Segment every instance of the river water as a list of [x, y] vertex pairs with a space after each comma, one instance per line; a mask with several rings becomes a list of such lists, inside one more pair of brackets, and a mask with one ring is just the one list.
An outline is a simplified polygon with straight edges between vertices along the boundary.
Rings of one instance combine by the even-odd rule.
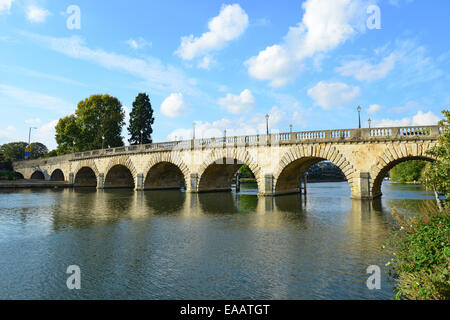
[[[392, 283], [387, 274], [385, 264], [391, 259], [388, 251], [382, 249], [394, 226], [391, 210], [394, 206], [402, 213], [413, 215], [419, 212], [421, 205], [434, 197], [419, 185], [404, 185], [385, 182], [383, 186], [383, 199], [374, 202], [350, 200], [350, 187], [345, 183], [309, 183], [307, 197], [296, 195], [271, 198], [257, 198], [255, 185], [243, 185], [240, 193], [187, 194], [179, 191], [149, 191], [76, 189], [0, 190], [0, 299], [389, 299], [393, 298]], [[371, 265], [378, 265], [381, 269], [381, 290], [368, 290], [366, 268]], [[71, 265], [78, 265], [81, 271], [81, 290], [69, 290], [66, 285], [67, 269]]]

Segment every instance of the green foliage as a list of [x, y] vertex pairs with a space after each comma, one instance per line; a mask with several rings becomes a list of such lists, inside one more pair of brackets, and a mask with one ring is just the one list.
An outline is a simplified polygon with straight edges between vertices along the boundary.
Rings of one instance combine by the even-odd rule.
[[49, 152], [44, 155], [45, 158], [53, 157], [58, 156], [57, 150], [53, 150]]
[[123, 139], [121, 135], [121, 131], [124, 124], [124, 118], [125, 114], [118, 99], [106, 94], [104, 95], [93, 95], [84, 100], [79, 102], [75, 114], [60, 119], [56, 127], [56, 140], [58, 144], [57, 150], [58, 154], [64, 154], [89, 150], [100, 149], [102, 146], [102, 136], [104, 136], [104, 147], [116, 147], [123, 146]]
[[390, 244], [394, 249], [396, 257], [392, 260], [393, 266], [392, 271], [399, 281], [396, 287], [396, 299], [421, 299], [450, 300], [450, 209], [448, 202], [443, 205], [438, 193], [445, 194], [446, 200], [450, 199], [449, 185], [450, 181], [450, 133], [449, 129], [450, 119], [450, 111], [442, 111], [446, 118], [438, 123], [443, 129], [437, 145], [426, 152], [437, 160], [432, 163], [427, 163], [422, 172], [422, 178], [426, 185], [435, 192], [436, 200], [435, 205], [428, 205], [423, 216], [418, 216], [407, 221], [393, 209], [393, 215], [399, 221], [401, 228], [394, 236]]
[[4, 159], [6, 160], [13, 161], [22, 160], [24, 159], [24, 155], [25, 147], [29, 144], [25, 142], [10, 142], [12, 143], [3, 144], [0, 148], [0, 153], [4, 154]]
[[422, 216], [411, 218], [407, 221], [394, 209], [392, 213], [400, 224], [400, 229], [392, 238], [390, 244], [395, 250], [395, 256], [392, 260], [392, 272], [399, 282], [395, 289], [396, 293], [396, 299], [431, 299], [435, 300], [450, 299], [450, 213], [448, 209], [441, 211], [431, 205], [426, 208], [426, 213]]
[[145, 144], [152, 143], [151, 135], [153, 132], [152, 126], [154, 122], [153, 114], [153, 110], [150, 101], [149, 96], [145, 93], [139, 93], [135, 100], [133, 104], [132, 110], [130, 114], [130, 123], [128, 129], [128, 131], [131, 137], [128, 142], [133, 145], [141, 143], [141, 130], [143, 131], [142, 136], [142, 143]]
[[238, 171], [241, 178], [255, 178], [254, 174], [253, 173], [247, 165], [243, 165]]
[[37, 142], [30, 144], [31, 150], [31, 154], [30, 152], [31, 159], [36, 159], [44, 156], [48, 153], [48, 149], [44, 144]]
[[429, 149], [426, 153], [436, 158], [436, 161], [426, 166], [423, 172], [423, 178], [425, 181], [426, 186], [438, 193], [444, 194], [446, 199], [450, 200], [450, 126], [450, 111], [445, 110], [441, 112], [447, 117], [439, 122], [439, 126], [443, 128], [443, 131], [439, 139], [438, 145]]
[[1, 180], [5, 178], [8, 180], [14, 180], [15, 175], [13, 171], [4, 170], [0, 170], [0, 180]]
[[421, 177], [421, 173], [426, 165], [426, 161], [416, 160], [410, 160], [412, 161], [407, 161], [399, 164], [393, 168], [390, 172], [390, 177], [392, 181], [403, 182], [409, 182], [418, 181]]

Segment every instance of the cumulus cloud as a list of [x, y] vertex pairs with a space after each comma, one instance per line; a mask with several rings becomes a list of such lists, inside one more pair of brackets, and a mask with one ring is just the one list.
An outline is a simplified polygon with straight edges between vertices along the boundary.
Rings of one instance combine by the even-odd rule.
[[336, 71], [345, 76], [352, 76], [360, 81], [371, 81], [385, 78], [388, 74], [394, 67], [396, 62], [399, 57], [395, 53], [391, 53], [390, 55], [384, 58], [380, 63], [376, 64], [371, 64], [368, 60], [359, 59], [347, 62], [336, 68]]
[[31, 119], [25, 120], [25, 123], [28, 124], [36, 124], [41, 123], [41, 120], [38, 118], [34, 118], [36, 119]]
[[233, 114], [240, 114], [248, 112], [252, 110], [255, 106], [255, 99], [249, 89], [246, 89], [239, 94], [241, 95], [234, 95], [230, 93], [227, 94], [226, 97], [218, 99], [218, 104], [224, 108], [229, 112]]
[[312, 58], [317, 54], [322, 54], [334, 49], [358, 33], [365, 29], [366, 9], [368, 4], [376, 1], [356, 0], [352, 1], [346, 0], [307, 0], [302, 5], [304, 12], [302, 20], [297, 26], [291, 27], [281, 43], [267, 47], [256, 56], [252, 57], [245, 62], [250, 76], [260, 80], [269, 80], [272, 87], [279, 87], [295, 79], [301, 70], [303, 61], [307, 58]]
[[231, 5], [223, 5], [218, 16], [211, 19], [208, 24], [209, 31], [203, 34], [199, 37], [195, 37], [192, 35], [182, 37], [180, 46], [175, 53], [184, 60], [191, 60], [197, 57], [201, 57], [206, 55], [210, 52], [219, 50], [225, 47], [227, 43], [239, 37], [244, 33], [248, 26], [248, 16], [238, 3]]
[[43, 125], [36, 130], [34, 131], [32, 136], [34, 141], [40, 142], [47, 146], [49, 150], [55, 149], [57, 146], [55, 138], [56, 131], [55, 128], [58, 122], [58, 120], [53, 120]]
[[360, 95], [360, 91], [359, 87], [354, 86], [350, 86], [344, 83], [338, 82], [333, 83], [331, 82], [324, 82], [322, 81], [312, 88], [308, 89], [308, 95], [315, 101], [315, 105], [319, 106], [325, 109], [332, 109], [332, 108], [345, 106], [349, 104]]
[[160, 109], [163, 114], [169, 117], [174, 117], [179, 116], [185, 112], [186, 110], [186, 104], [183, 97], [182, 93], [172, 93], [165, 99], [161, 105], [161, 109]]
[[0, 0], [0, 14], [5, 13], [9, 13], [10, 11], [11, 6], [14, 0]]
[[[247, 135], [266, 134], [266, 126], [265, 113], [252, 113], [250, 117], [240, 117], [236, 119], [225, 118], [215, 121], [210, 122], [196, 121], [195, 134], [196, 138], [222, 137], [225, 129], [227, 136], [238, 136]], [[278, 128], [282, 122], [287, 120], [287, 112], [283, 107], [273, 106], [268, 113], [269, 115], [269, 126], [271, 133], [279, 132]], [[185, 140], [192, 139], [193, 132], [193, 128], [181, 128], [173, 131], [167, 137], [168, 140]], [[287, 132], [290, 128], [286, 127], [286, 129], [281, 131]]]
[[411, 118], [408, 117], [396, 120], [389, 119], [375, 120], [373, 122], [374, 127], [390, 127], [411, 126], [418, 126], [435, 125], [439, 122], [440, 118], [430, 111], [426, 113], [421, 111], [417, 111], [419, 112]]
[[144, 39], [145, 38], [140, 37], [136, 39], [130, 39], [125, 42], [130, 48], [135, 49], [142, 49], [146, 47], [150, 47], [152, 46], [152, 42], [149, 42]]
[[369, 114], [373, 114], [381, 110], [382, 108], [383, 107], [377, 104], [373, 104], [371, 105], [370, 105], [368, 109], [367, 110], [367, 111]]
[[31, 5], [26, 8], [26, 16], [28, 20], [29, 21], [33, 23], [41, 23], [45, 22], [46, 18], [51, 15], [51, 14], [52, 13], [45, 9], [38, 7], [34, 5]]

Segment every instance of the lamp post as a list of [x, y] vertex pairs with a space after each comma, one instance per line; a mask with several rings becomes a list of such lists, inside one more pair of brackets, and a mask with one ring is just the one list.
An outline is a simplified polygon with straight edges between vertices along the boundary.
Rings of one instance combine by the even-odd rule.
[[193, 122], [193, 140], [195, 140], [195, 130], [196, 124], [197, 123]]
[[225, 128], [224, 133], [224, 141], [226, 141], [226, 137], [227, 131]]
[[73, 142], [73, 152], [75, 152], [75, 144], [76, 144], [74, 139]]
[[359, 124], [359, 128], [361, 128], [361, 121], [360, 116], [361, 108], [359, 105], [357, 108], [358, 114]]
[[371, 121], [372, 121], [369, 117], [368, 122], [369, 129], [371, 129]]
[[102, 136], [102, 149], [104, 149], [104, 142], [105, 138], [103, 134]]
[[140, 137], [140, 143], [142, 146], [143, 138], [143, 129], [141, 129], [140, 132], [141, 136]]
[[35, 129], [36, 131], [37, 127], [30, 127], [29, 130], [29, 134], [28, 147], [30, 147], [31, 141], [31, 130], [34, 129]]
[[292, 130], [293, 126], [292, 124], [289, 125], [290, 131], [291, 135], [292, 134]]
[[269, 135], [269, 127], [268, 122], [269, 118], [269, 114], [266, 114], [265, 118], [266, 120], [266, 134]]

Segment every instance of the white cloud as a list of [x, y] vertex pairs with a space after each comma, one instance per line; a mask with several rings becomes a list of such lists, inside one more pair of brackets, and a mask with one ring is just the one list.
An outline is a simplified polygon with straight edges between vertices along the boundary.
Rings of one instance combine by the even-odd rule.
[[182, 94], [180, 93], [173, 93], [165, 99], [161, 105], [161, 112], [165, 115], [169, 117], [174, 117], [179, 116], [185, 112], [187, 107]]
[[152, 42], [149, 42], [144, 39], [145, 38], [140, 37], [136, 39], [130, 39], [126, 41], [126, 45], [127, 44], [133, 49], [142, 49], [146, 47], [150, 47], [152, 46]]
[[11, 6], [14, 0], [0, 0], [0, 14], [7, 13], [11, 12], [10, 11]]
[[345, 106], [349, 104], [360, 95], [360, 91], [359, 87], [351, 86], [344, 83], [338, 82], [334, 83], [321, 81], [314, 87], [308, 90], [308, 95], [315, 101], [315, 105], [317, 105], [325, 109], [332, 109], [332, 108]]
[[370, 114], [373, 114], [381, 110], [383, 107], [377, 104], [374, 104], [370, 105], [368, 109], [367, 108], [367, 112]]
[[0, 84], [0, 103], [5, 106], [12, 105], [22, 107], [31, 108], [35, 108], [43, 110], [55, 111], [61, 114], [73, 111], [74, 107], [71, 103], [66, 101], [59, 98], [43, 94], [22, 89], [7, 85]]
[[17, 130], [14, 126], [10, 125], [5, 129], [1, 128], [0, 129], [0, 139], [4, 139], [11, 140], [15, 139], [17, 136]]
[[38, 7], [34, 5], [31, 5], [26, 8], [26, 15], [28, 20], [33, 23], [41, 23], [45, 22], [46, 18], [51, 15], [51, 12], [45, 9]]
[[231, 5], [223, 5], [219, 14], [219, 15], [211, 19], [208, 24], [209, 31], [203, 34], [199, 37], [195, 37], [192, 35], [182, 37], [180, 46], [175, 53], [184, 60], [191, 60], [205, 55], [212, 51], [216, 51], [224, 48], [226, 44], [242, 35], [248, 27], [248, 16], [238, 3]]
[[36, 142], [40, 142], [47, 146], [49, 150], [55, 149], [57, 146], [55, 138], [56, 131], [55, 128], [58, 122], [58, 120], [54, 120], [47, 123], [45, 124], [33, 132], [32, 136], [32, 140]]
[[64, 38], [59, 38], [47, 36], [43, 36], [31, 33], [21, 32], [24, 35], [39, 43], [39, 44], [52, 50], [66, 55], [73, 58], [92, 62], [105, 68], [112, 69], [128, 73], [144, 80], [144, 85], [151, 88], [155, 93], [164, 94], [176, 91], [182, 91], [188, 94], [198, 96], [205, 96], [195, 87], [195, 80], [187, 77], [184, 72], [170, 65], [165, 65], [158, 59], [150, 57], [143, 59], [131, 58], [127, 56], [114, 53], [107, 52], [101, 49], [92, 49], [86, 46], [84, 41], [81, 37], [75, 36]]
[[218, 104], [224, 108], [229, 112], [233, 114], [239, 114], [246, 113], [252, 110], [255, 106], [255, 100], [250, 90], [246, 89], [240, 93], [240, 95], [227, 94], [226, 97], [218, 99]]
[[251, 58], [245, 62], [250, 76], [260, 80], [269, 80], [272, 87], [279, 87], [293, 80], [301, 71], [303, 61], [307, 58], [312, 58], [317, 54], [321, 54], [334, 49], [358, 33], [365, 30], [366, 8], [368, 4], [376, 1], [364, 0], [307, 0], [302, 5], [304, 14], [301, 22], [294, 27], [290, 27], [282, 43], [270, 46], [263, 50], [256, 56]]
[[399, 57], [395, 53], [391, 53], [390, 55], [386, 57], [378, 64], [371, 64], [366, 60], [359, 59], [351, 61], [345, 63], [341, 66], [335, 69], [336, 71], [345, 76], [351, 76], [355, 77], [358, 81], [371, 81], [381, 79], [386, 77], [389, 72], [393, 69]]
[[41, 120], [38, 118], [34, 118], [36, 119], [31, 119], [25, 120], [25, 123], [28, 124], [36, 124], [41, 123]]
[[208, 56], [204, 56], [203, 59], [198, 62], [197, 66], [200, 68], [207, 70], [209, 70], [212, 63], [215, 63], [215, 60]]
[[[236, 119], [225, 118], [215, 121], [210, 122], [196, 121], [195, 134], [196, 138], [223, 137], [225, 129], [227, 136], [238, 136], [247, 135], [266, 134], [266, 124], [265, 113], [252, 113], [250, 117], [240, 117]], [[288, 133], [289, 127], [279, 130], [279, 126], [285, 121], [289, 119], [292, 122], [298, 120], [300, 122], [299, 116], [305, 114], [301, 111], [296, 114], [296, 119], [291, 119], [287, 117], [287, 110], [283, 107], [273, 106], [269, 112], [269, 128], [272, 133], [283, 131]], [[193, 129], [191, 128], [180, 128], [170, 133], [167, 137], [168, 140], [187, 140], [192, 139]], [[303, 123], [304, 119], [301, 120]]]
[[418, 113], [411, 118], [406, 118], [395, 120], [390, 119], [374, 120], [373, 123], [374, 127], [391, 127], [412, 126], [418, 126], [435, 125], [439, 122], [440, 118], [430, 111], [426, 113], [421, 112], [423, 111], [418, 111]]

